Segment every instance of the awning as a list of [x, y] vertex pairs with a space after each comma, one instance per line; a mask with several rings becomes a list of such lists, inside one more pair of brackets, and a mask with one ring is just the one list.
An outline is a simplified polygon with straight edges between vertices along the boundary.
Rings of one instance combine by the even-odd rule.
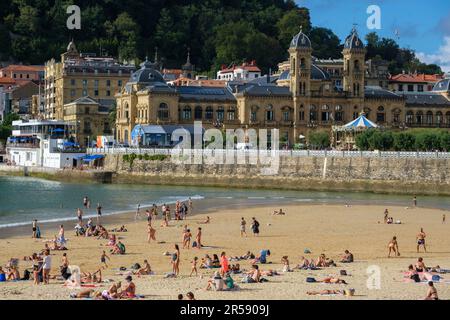
[[72, 142], [65, 142], [64, 141], [63, 146], [75, 146], [76, 144]]
[[83, 158], [84, 163], [85, 162], [89, 162], [94, 161], [99, 159], [104, 158], [104, 155], [88, 155]]

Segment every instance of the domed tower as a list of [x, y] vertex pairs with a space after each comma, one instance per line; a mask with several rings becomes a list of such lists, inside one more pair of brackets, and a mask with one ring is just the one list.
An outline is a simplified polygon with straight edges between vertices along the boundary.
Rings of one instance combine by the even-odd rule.
[[362, 41], [359, 37], [356, 29], [354, 26], [349, 36], [345, 40], [343, 54], [344, 62], [343, 85], [343, 90], [352, 96], [362, 98], [364, 97], [364, 92], [365, 60], [366, 50]]
[[190, 48], [188, 48], [187, 60], [185, 64], [182, 67], [182, 76], [186, 78], [192, 79], [194, 78], [195, 66], [191, 63], [190, 58]]
[[299, 33], [293, 37], [288, 51], [290, 56], [290, 91], [294, 97], [301, 96], [310, 96], [310, 85], [311, 73], [312, 55], [311, 41], [303, 32], [301, 28]]

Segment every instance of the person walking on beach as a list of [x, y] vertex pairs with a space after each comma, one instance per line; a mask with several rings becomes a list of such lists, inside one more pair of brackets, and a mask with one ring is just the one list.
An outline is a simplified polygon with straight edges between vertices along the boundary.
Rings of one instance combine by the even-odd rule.
[[418, 196], [414, 195], [413, 200], [413, 207], [417, 207], [417, 197]]
[[35, 218], [32, 223], [32, 238], [37, 238], [37, 221]]
[[172, 255], [172, 261], [173, 273], [176, 277], [179, 273], [180, 255], [180, 253], [179, 246], [176, 244], [175, 243], [175, 247], [176, 253], [175, 251]]
[[106, 260], [107, 258], [110, 262], [110, 259], [108, 255], [106, 255], [106, 251], [105, 253], [104, 249], [100, 258], [102, 266], [103, 265], [107, 268], [108, 266], [106, 262]]
[[191, 216], [193, 212], [193, 202], [190, 196], [189, 198], [188, 203], [189, 211], [191, 212]]
[[86, 195], [83, 199], [83, 205], [87, 210], [88, 206], [88, 202], [89, 200], [87, 196]]
[[202, 233], [202, 228], [200, 227], [199, 226], [198, 231], [196, 237], [196, 245], [197, 249], [201, 249], [202, 245], [201, 241]]
[[241, 218], [240, 227], [240, 234], [242, 238], [244, 235], [247, 236], [246, 231], [246, 222], [244, 218], [244, 217]]
[[446, 216], [447, 215], [443, 214], [442, 219], [442, 224], [445, 224], [446, 220]]
[[389, 259], [392, 251], [394, 254], [394, 256], [400, 256], [400, 253], [398, 248], [398, 244], [396, 236], [395, 235], [389, 243], [388, 246], [389, 251], [388, 256]]
[[140, 204], [138, 204], [137, 207], [135, 217], [135, 219], [136, 221], [139, 217], [140, 220]]
[[147, 230], [148, 235], [148, 239], [147, 240], [149, 244], [151, 241], [152, 240], [156, 241], [156, 239], [155, 235], [156, 231], [152, 226], [150, 222], [148, 224], [148, 232]]
[[384, 212], [384, 223], [386, 224], [388, 220], [388, 217], [389, 213], [387, 207]]
[[190, 247], [192, 235], [190, 231], [190, 229], [186, 229], [183, 233], [183, 249], [185, 248], [189, 249]]
[[77, 216], [78, 222], [80, 226], [84, 226], [82, 224], [82, 220], [83, 212], [79, 207], [77, 210]]
[[252, 223], [251, 228], [253, 232], [254, 236], [258, 236], [259, 234], [259, 228], [260, 224], [259, 223], [254, 216], [252, 219]]
[[97, 214], [97, 224], [100, 224], [100, 220], [102, 215], [102, 207], [100, 203], [98, 203], [96, 208]]
[[61, 225], [60, 226], [58, 237], [58, 240], [60, 244], [61, 245], [65, 244], [66, 240], [65, 239], [65, 234], [64, 227], [65, 226]]
[[419, 250], [420, 246], [423, 246], [425, 253], [426, 251], [425, 239], [426, 235], [424, 231], [423, 230], [423, 229], [422, 227], [416, 238], [417, 240], [417, 253], [419, 253]]

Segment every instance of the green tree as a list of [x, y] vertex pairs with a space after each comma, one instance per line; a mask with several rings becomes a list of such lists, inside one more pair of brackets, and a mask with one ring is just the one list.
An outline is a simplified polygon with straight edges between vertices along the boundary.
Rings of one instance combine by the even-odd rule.
[[342, 57], [342, 47], [340, 44], [340, 39], [334, 34], [332, 30], [324, 28], [317, 27], [313, 27], [309, 33], [309, 37], [312, 43], [313, 53], [315, 57], [322, 58], [331, 58], [336, 59]]
[[375, 130], [369, 129], [358, 134], [355, 139], [355, 143], [359, 150], [369, 150], [370, 146], [369, 140], [371, 137], [375, 132]]
[[309, 138], [309, 145], [314, 149], [324, 149], [329, 147], [330, 145], [330, 136], [328, 131], [325, 131], [321, 130], [323, 131], [318, 131], [310, 133]]
[[288, 48], [289, 44], [294, 36], [299, 32], [301, 27], [306, 34], [310, 32], [311, 28], [311, 24], [309, 10], [306, 8], [297, 8], [289, 11], [285, 13], [277, 23], [278, 33], [278, 37], [280, 44], [283, 48]]
[[394, 141], [393, 146], [396, 151], [411, 151], [415, 149], [415, 136], [407, 132], [399, 132], [394, 134]]
[[13, 113], [9, 113], [4, 117], [3, 121], [0, 125], [0, 140], [5, 141], [12, 133], [12, 122], [16, 120], [19, 120], [20, 118], [17, 114]]

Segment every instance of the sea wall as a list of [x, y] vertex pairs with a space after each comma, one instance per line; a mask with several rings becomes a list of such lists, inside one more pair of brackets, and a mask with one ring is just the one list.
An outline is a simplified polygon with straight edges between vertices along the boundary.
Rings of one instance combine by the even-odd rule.
[[135, 183], [177, 185], [196, 185], [230, 187], [305, 190], [366, 191], [385, 193], [450, 195], [450, 159], [385, 158], [343, 157], [293, 157], [285, 156], [281, 157], [278, 173], [274, 175], [263, 175], [262, 165], [212, 165], [176, 164], [169, 160], [160, 161], [140, 160], [136, 159], [131, 163], [123, 160], [121, 155], [107, 155], [105, 162], [105, 170], [115, 172], [113, 176], [113, 182], [122, 183]]

